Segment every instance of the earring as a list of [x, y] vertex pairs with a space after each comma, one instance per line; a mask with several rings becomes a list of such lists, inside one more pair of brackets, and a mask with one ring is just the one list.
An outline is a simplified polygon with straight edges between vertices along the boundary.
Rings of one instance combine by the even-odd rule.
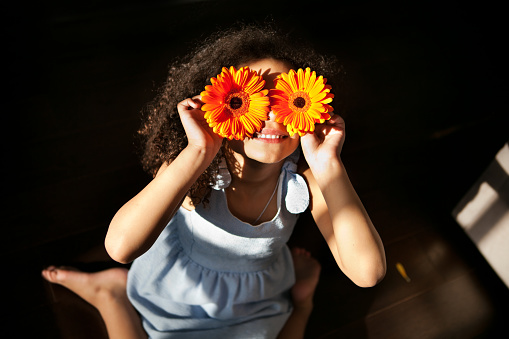
[[231, 175], [229, 171], [227, 166], [225, 157], [223, 156], [219, 165], [219, 169], [217, 174], [215, 178], [215, 184], [211, 187], [216, 190], [220, 190], [225, 188], [229, 186], [231, 182]]

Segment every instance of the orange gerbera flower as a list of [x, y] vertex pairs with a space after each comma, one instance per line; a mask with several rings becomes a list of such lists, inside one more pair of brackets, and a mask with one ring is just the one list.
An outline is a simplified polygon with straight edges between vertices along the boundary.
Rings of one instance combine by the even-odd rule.
[[270, 94], [270, 98], [272, 109], [276, 117], [276, 121], [287, 126], [287, 130], [292, 137], [297, 132], [301, 137], [308, 132], [313, 132], [315, 128], [315, 123], [322, 123], [330, 118], [329, 112], [333, 112], [333, 108], [329, 104], [332, 100], [334, 95], [330, 93], [331, 86], [326, 84], [327, 79], [322, 76], [317, 77], [315, 71], [311, 72], [310, 67], [305, 70], [299, 69], [296, 73], [293, 69], [286, 73], [280, 74], [274, 81], [276, 89], [271, 90]]
[[214, 132], [225, 138], [232, 139], [242, 140], [246, 137], [252, 137], [255, 132], [259, 132], [263, 126], [262, 121], [268, 120], [269, 106], [268, 90], [262, 90], [265, 84], [263, 78], [246, 66], [239, 69], [238, 72], [233, 66], [228, 69], [224, 67], [219, 75], [215, 78], [211, 78], [212, 85], [207, 85], [201, 95], [201, 100], [205, 103], [201, 108], [205, 112], [204, 116], [207, 122]]

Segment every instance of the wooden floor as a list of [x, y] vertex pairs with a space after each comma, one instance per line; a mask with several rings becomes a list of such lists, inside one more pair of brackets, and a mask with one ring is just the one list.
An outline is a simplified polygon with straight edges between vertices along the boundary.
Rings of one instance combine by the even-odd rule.
[[[383, 239], [387, 253], [388, 273], [382, 284], [366, 290], [353, 285], [334, 264], [308, 214], [302, 217], [291, 242], [309, 248], [324, 266], [306, 338], [508, 338], [509, 292], [453, 218], [450, 212], [508, 139], [507, 80], [507, 54], [503, 37], [506, 30], [500, 8], [449, 5], [445, 2], [404, 5], [388, 2], [365, 2], [328, 8], [299, 1], [259, 2], [207, 1], [157, 1], [146, 4], [140, 1], [64, 3], [55, 1], [13, 5], [5, 10], [4, 56], [8, 57], [4, 106], [4, 129], [2, 146], [4, 238], [2, 251], [4, 279], [7, 285], [1, 337], [32, 338], [105, 338], [105, 330], [96, 311], [70, 292], [42, 281], [40, 270], [49, 264], [72, 265], [91, 271], [112, 265], [102, 245], [107, 226], [116, 210], [150, 180], [140, 169], [132, 141], [139, 123], [139, 111], [163, 81], [169, 60], [191, 48], [196, 40], [236, 20], [261, 20], [271, 13], [275, 19], [302, 32], [326, 52], [339, 56], [347, 72], [347, 86], [342, 94], [348, 101], [343, 113], [349, 130], [342, 157], [352, 180]], [[397, 262], [402, 263], [412, 281], [406, 282], [395, 268]]]

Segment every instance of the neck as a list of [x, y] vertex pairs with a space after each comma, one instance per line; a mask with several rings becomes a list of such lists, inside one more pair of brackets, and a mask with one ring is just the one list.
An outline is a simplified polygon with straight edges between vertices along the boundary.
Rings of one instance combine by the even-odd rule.
[[228, 207], [232, 214], [242, 221], [253, 224], [257, 224], [260, 220], [265, 221], [272, 219], [277, 214], [277, 199], [273, 199], [277, 188], [277, 183], [282, 166], [284, 161], [268, 164], [258, 162], [233, 152], [227, 161], [230, 172], [232, 176], [232, 180], [228, 188], [225, 190], [227, 198]]
[[228, 161], [228, 166], [232, 176], [232, 181], [231, 186], [234, 190], [237, 187], [251, 187], [251, 189], [261, 189], [266, 185], [273, 187], [278, 178], [284, 161], [281, 161], [277, 163], [265, 164], [251, 159], [247, 159], [238, 154], [234, 154], [230, 161]]

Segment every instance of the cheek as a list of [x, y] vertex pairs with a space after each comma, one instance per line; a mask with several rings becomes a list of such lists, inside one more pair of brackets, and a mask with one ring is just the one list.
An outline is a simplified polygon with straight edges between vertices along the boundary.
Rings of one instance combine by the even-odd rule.
[[299, 148], [300, 144], [299, 140], [297, 140], [293, 145], [293, 146], [290, 151], [290, 155], [291, 154], [296, 150]]
[[290, 137], [291, 141], [291, 143], [290, 143], [292, 146], [294, 151], [299, 147], [300, 143], [300, 136], [298, 134], [294, 134], [294, 136]]
[[292, 143], [293, 142], [297, 144], [301, 143], [300, 142], [300, 137], [297, 133], [292, 136], [288, 138], [292, 139]]

